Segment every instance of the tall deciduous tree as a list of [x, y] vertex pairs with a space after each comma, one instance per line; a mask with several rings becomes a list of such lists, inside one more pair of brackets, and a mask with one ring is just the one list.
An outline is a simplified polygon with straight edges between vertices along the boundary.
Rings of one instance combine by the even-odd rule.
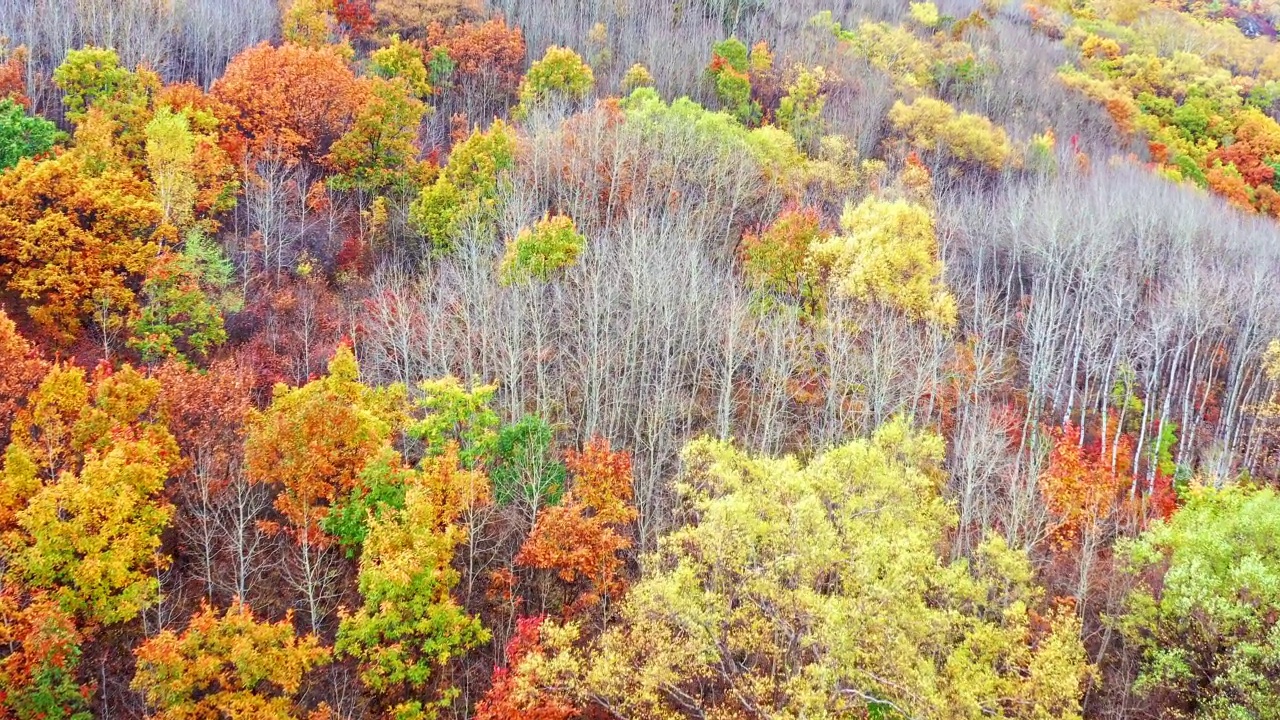
[[454, 658], [489, 639], [489, 634], [476, 618], [469, 616], [451, 594], [460, 577], [452, 565], [455, 550], [466, 538], [460, 518], [468, 508], [483, 500], [488, 490], [484, 477], [460, 466], [455, 448], [442, 455], [425, 459], [420, 470], [407, 476], [403, 509], [386, 511], [372, 522], [360, 561], [359, 586], [364, 603], [356, 612], [344, 618], [338, 631], [337, 652], [359, 660], [362, 683], [379, 698], [379, 704], [401, 717], [433, 718], [457, 697], [458, 691], [441, 678], [440, 670]]
[[278, 158], [290, 163], [303, 160], [317, 164], [329, 151], [330, 146], [349, 129], [368, 91], [354, 74], [344, 57], [332, 47], [310, 48], [287, 43], [279, 47], [263, 44], [246, 50], [232, 60], [223, 76], [214, 83], [211, 93], [237, 110], [235, 124], [246, 139], [249, 152], [258, 158]]

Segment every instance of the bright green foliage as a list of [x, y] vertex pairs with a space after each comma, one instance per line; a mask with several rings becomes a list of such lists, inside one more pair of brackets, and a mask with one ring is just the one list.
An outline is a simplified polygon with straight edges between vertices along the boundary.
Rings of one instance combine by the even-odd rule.
[[201, 232], [193, 229], [187, 233], [181, 252], [185, 262], [197, 275], [202, 288], [217, 299], [217, 303], [222, 309], [237, 310], [240, 300], [230, 295], [232, 283], [235, 279], [236, 268], [217, 241]]
[[183, 229], [194, 220], [194, 207], [198, 189], [194, 171], [196, 140], [185, 113], [175, 112], [166, 106], [158, 109], [145, 129], [147, 166], [165, 221]]
[[841, 220], [843, 234], [815, 243], [810, 249], [816, 265], [827, 273], [832, 293], [861, 302], [879, 302], [896, 308], [912, 319], [925, 320], [947, 326], [954, 324], [956, 317], [955, 301], [942, 282], [943, 267], [940, 260], [932, 216], [926, 207], [903, 200], [887, 201], [869, 197], [856, 206], [847, 206]]
[[81, 120], [90, 106], [101, 99], [111, 99], [126, 102], [140, 90], [139, 81], [136, 74], [121, 66], [116, 50], [87, 46], [78, 50], [69, 51], [65, 60], [53, 73], [53, 81], [65, 93], [63, 102], [67, 110], [67, 118], [73, 122]]
[[707, 72], [714, 85], [716, 93], [724, 109], [744, 125], [752, 125], [759, 122], [762, 112], [759, 104], [752, 100], [749, 57], [746, 45], [736, 38], [730, 38], [715, 45], [713, 49], [712, 60]]
[[1118, 622], [1126, 638], [1141, 650], [1143, 662], [1136, 688], [1141, 692], [1169, 693], [1197, 719], [1271, 717], [1280, 700], [1280, 580], [1280, 498], [1272, 489], [1252, 490], [1235, 487], [1221, 490], [1197, 488], [1170, 520], [1158, 523], [1140, 538], [1122, 547], [1132, 572], [1142, 580], [1128, 598], [1128, 609]]
[[512, 114], [518, 119], [527, 116], [529, 112], [537, 106], [551, 102], [579, 103], [587, 97], [594, 85], [595, 80], [592, 68], [575, 52], [570, 48], [551, 46], [541, 59], [533, 63], [521, 83], [519, 91], [520, 102]]
[[578, 233], [571, 218], [564, 216], [542, 218], [533, 229], [522, 229], [518, 236], [508, 244], [500, 268], [500, 279], [506, 285], [526, 283], [534, 279], [546, 282], [556, 273], [574, 264], [585, 246], [585, 237]]
[[404, 505], [405, 490], [410, 471], [405, 465], [399, 453], [389, 446], [384, 446], [360, 471], [354, 487], [347, 498], [331, 510], [321, 523], [321, 528], [338, 540], [339, 544], [345, 548], [349, 557], [354, 557], [367, 538], [370, 521], [378, 517], [387, 509], [401, 509]]
[[418, 98], [425, 98], [433, 92], [429, 71], [423, 59], [423, 52], [417, 45], [402, 40], [398, 34], [394, 34], [387, 45], [373, 51], [370, 55], [370, 68], [377, 76], [389, 80], [399, 78], [405, 81]]
[[777, 125], [792, 134], [798, 146], [811, 151], [815, 150], [825, 133], [825, 125], [822, 115], [826, 99], [821, 87], [825, 77], [825, 71], [820, 66], [811, 69], [800, 67], [797, 76], [780, 102], [776, 115]]
[[713, 45], [713, 58], [720, 58], [722, 62], [730, 68], [741, 73], [747, 73], [749, 69], [749, 49], [742, 41], [735, 37], [731, 37]]
[[199, 718], [253, 718], [257, 720], [285, 720], [302, 716], [292, 698], [298, 694], [305, 673], [328, 662], [330, 654], [315, 635], [297, 638], [290, 618], [274, 624], [257, 620], [246, 606], [237, 602], [222, 615], [207, 605], [191, 619], [189, 626], [179, 635], [168, 629], [146, 640], [136, 651], [138, 663], [132, 687], [143, 694], [154, 712], [147, 716], [159, 720], [195, 720]]
[[458, 521], [462, 513], [482, 496], [485, 481], [478, 473], [460, 468], [456, 454], [451, 452], [425, 459], [421, 470], [408, 476], [403, 509], [386, 511], [371, 522], [360, 563], [359, 588], [365, 603], [354, 613], [343, 618], [338, 632], [336, 653], [358, 659], [361, 680], [388, 708], [411, 703], [417, 710], [416, 717], [432, 718], [457, 695], [457, 689], [446, 687], [429, 698], [433, 677], [447, 662], [489, 639], [489, 633], [455, 601], [450, 592], [460, 579], [452, 564], [454, 552], [467, 534]]
[[358, 112], [351, 128], [332, 145], [327, 160], [336, 172], [328, 181], [336, 190], [357, 190], [373, 194], [391, 191], [402, 194], [416, 188], [419, 151], [418, 139], [419, 127], [428, 108], [413, 94], [409, 83], [402, 79], [385, 80], [375, 79], [371, 84], [370, 95]]
[[180, 255], [167, 254], [160, 257], [150, 269], [143, 285], [144, 304], [137, 318], [133, 321], [128, 345], [139, 352], [146, 361], [151, 362], [166, 358], [206, 357], [227, 339], [221, 312], [202, 286], [201, 257], [184, 253]]
[[409, 429], [409, 434], [424, 443], [426, 455], [435, 456], [444, 454], [452, 444], [456, 447], [463, 467], [467, 469], [479, 469], [491, 462], [501, 421], [491, 406], [497, 385], [478, 385], [468, 389], [456, 378], [451, 376], [423, 382], [420, 387], [424, 395], [417, 401], [418, 406], [426, 411], [424, 417]]
[[54, 123], [39, 117], [28, 116], [22, 105], [9, 98], [2, 98], [0, 102], [0, 172], [17, 164], [19, 160], [25, 157], [34, 157], [46, 153], [64, 137]]
[[490, 473], [497, 502], [504, 505], [515, 503], [534, 510], [544, 504], [556, 504], [564, 492], [567, 468], [556, 456], [554, 445], [554, 431], [546, 421], [536, 416], [527, 415], [515, 423], [505, 426], [499, 431], [495, 446], [495, 461]]
[[516, 138], [514, 130], [500, 120], [496, 120], [487, 132], [474, 131], [469, 138], [454, 147], [447, 165], [434, 183], [424, 188], [410, 208], [409, 222], [431, 242], [437, 252], [446, 252], [452, 248], [464, 226], [469, 223], [487, 224], [494, 210], [501, 174], [515, 166]]
[[557, 651], [529, 657], [514, 671], [544, 688], [569, 689], [584, 702], [598, 701], [619, 716], [667, 719], [687, 717], [856, 718], [1080, 718], [1081, 682], [1088, 671], [1077, 620], [1069, 611], [1050, 611], [1045, 624], [1035, 624], [1033, 613], [1044, 604], [1027, 557], [994, 536], [980, 545], [972, 561], [944, 561], [938, 552], [957, 519], [941, 495], [943, 440], [896, 420], [874, 434], [821, 454], [806, 466], [793, 458], [751, 457], [723, 442], [699, 439], [686, 448], [676, 516], [688, 520], [661, 540], [658, 552], [644, 562], [645, 574], [624, 599], [620, 619], [585, 656], [569, 646], [575, 631], [543, 631], [543, 644]]
[[624, 95], [629, 95], [635, 90], [642, 87], [653, 87], [655, 83], [653, 76], [647, 68], [642, 64], [636, 63], [629, 68], [623, 76], [622, 85], [622, 91]]
[[6, 580], [31, 591], [47, 593], [65, 611], [94, 626], [128, 622], [158, 599], [158, 582], [153, 571], [168, 561], [159, 555], [160, 537], [173, 511], [159, 496], [178, 459], [175, 441], [164, 426], [151, 420], [159, 390], [159, 381], [146, 379], [127, 365], [118, 372], [96, 378], [91, 387], [79, 368], [54, 368], [31, 397], [28, 416], [17, 421], [0, 478], [4, 519]]

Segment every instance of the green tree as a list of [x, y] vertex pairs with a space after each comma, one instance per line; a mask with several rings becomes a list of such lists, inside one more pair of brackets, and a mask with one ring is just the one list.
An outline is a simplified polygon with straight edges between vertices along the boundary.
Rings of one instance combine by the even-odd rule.
[[469, 222], [487, 226], [495, 209], [499, 183], [503, 173], [516, 165], [516, 136], [514, 130], [500, 120], [496, 120], [486, 133], [476, 130], [465, 140], [454, 147], [447, 164], [434, 183], [425, 187], [411, 206], [409, 217], [411, 224], [430, 241], [436, 252], [449, 252], [462, 230]]
[[356, 612], [343, 618], [337, 635], [336, 653], [357, 659], [363, 684], [377, 697], [377, 702], [401, 718], [433, 718], [457, 696], [458, 690], [438, 680], [439, 672], [450, 660], [489, 640], [489, 633], [450, 594], [460, 578], [451, 563], [457, 546], [467, 538], [459, 519], [464, 511], [483, 495], [486, 482], [478, 473], [460, 468], [455, 451], [424, 459], [422, 469], [408, 476], [403, 509], [388, 510], [372, 521], [361, 557], [358, 584], [364, 602]]
[[393, 34], [388, 44], [373, 51], [370, 55], [370, 68], [376, 76], [389, 80], [399, 78], [405, 81], [418, 98], [425, 98], [433, 92], [429, 71], [423, 59], [423, 51], [419, 46], [401, 39], [398, 34]]
[[0, 102], [0, 172], [12, 167], [22, 158], [39, 156], [49, 151], [56, 143], [61, 142], [65, 135], [59, 131], [54, 123], [39, 117], [28, 116], [22, 105], [9, 98], [2, 98]]
[[413, 93], [408, 82], [402, 79], [385, 80], [374, 78], [368, 98], [357, 113], [351, 128], [331, 146], [327, 161], [336, 172], [328, 181], [337, 190], [358, 190], [371, 194], [390, 192], [405, 193], [415, 188], [418, 182], [419, 128], [427, 108]]
[[499, 269], [501, 282], [508, 285], [526, 283], [535, 279], [546, 283], [555, 273], [575, 264], [586, 243], [584, 236], [578, 233], [571, 218], [559, 215], [553, 217], [545, 216], [531, 229], [522, 229], [516, 238], [508, 244]]
[[1167, 521], [1158, 522], [1138, 539], [1121, 546], [1120, 553], [1139, 582], [1128, 598], [1127, 610], [1117, 623], [1127, 639], [1141, 653], [1142, 665], [1134, 690], [1170, 700], [1168, 712], [1201, 719], [1272, 717], [1280, 703], [1280, 559], [1280, 498], [1273, 489], [1193, 489], [1185, 504]]
[[792, 134], [796, 141], [797, 145], [811, 152], [815, 150], [825, 133], [825, 126], [822, 116], [826, 99], [822, 91], [822, 84], [825, 79], [825, 72], [822, 67], [808, 68], [800, 67], [796, 78], [788, 88], [788, 92], [782, 99], [776, 112], [778, 126]]
[[579, 103], [587, 97], [594, 85], [595, 80], [592, 68], [572, 49], [556, 46], [548, 48], [542, 59], [533, 63], [524, 77], [519, 88], [520, 103], [512, 113], [517, 119], [525, 117], [535, 107], [551, 102]]

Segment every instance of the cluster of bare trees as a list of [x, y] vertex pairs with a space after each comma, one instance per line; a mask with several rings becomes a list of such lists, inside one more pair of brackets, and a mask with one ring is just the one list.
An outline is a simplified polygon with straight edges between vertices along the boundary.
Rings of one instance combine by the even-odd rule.
[[51, 82], [51, 73], [64, 59], [68, 50], [90, 45], [117, 49], [123, 64], [131, 68], [141, 64], [156, 70], [167, 81], [191, 81], [206, 86], [221, 74], [227, 62], [245, 48], [278, 35], [279, 7], [273, 0], [0, 0], [0, 37], [6, 38], [11, 46], [25, 45], [31, 54], [26, 73], [28, 92], [36, 112], [51, 118], [62, 117], [61, 96]]

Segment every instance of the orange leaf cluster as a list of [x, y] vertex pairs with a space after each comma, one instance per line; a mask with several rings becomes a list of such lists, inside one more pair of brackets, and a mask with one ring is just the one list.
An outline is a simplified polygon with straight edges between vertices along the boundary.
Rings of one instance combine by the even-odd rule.
[[593, 606], [606, 597], [618, 597], [625, 589], [624, 558], [621, 554], [633, 545], [628, 528], [637, 515], [632, 503], [631, 456], [623, 451], [613, 451], [606, 440], [595, 438], [589, 442], [581, 453], [569, 451], [565, 461], [575, 480], [561, 505], [550, 508], [541, 515], [515, 561], [524, 566], [555, 571], [562, 581], [572, 584], [585, 579], [587, 586], [568, 610], [571, 614]]

